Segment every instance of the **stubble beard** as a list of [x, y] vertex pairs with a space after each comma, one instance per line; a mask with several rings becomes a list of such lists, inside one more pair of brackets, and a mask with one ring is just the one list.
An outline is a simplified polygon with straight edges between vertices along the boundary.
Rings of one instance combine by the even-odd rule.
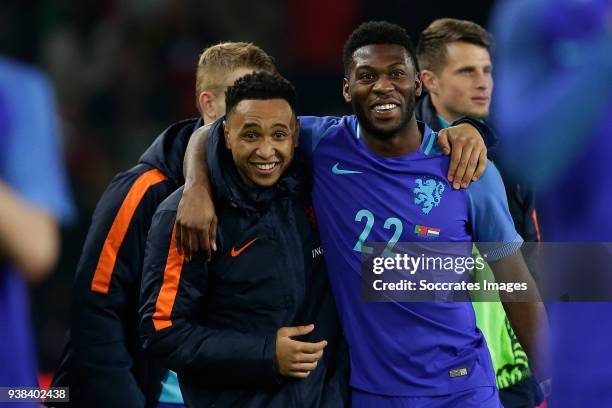
[[388, 140], [392, 138], [400, 131], [406, 128], [414, 113], [416, 102], [416, 97], [414, 93], [410, 97], [405, 100], [407, 104], [400, 118], [400, 123], [396, 126], [390, 129], [381, 129], [377, 127], [369, 120], [365, 111], [357, 103], [353, 97], [351, 104], [359, 123], [359, 125], [373, 137], [380, 140]]

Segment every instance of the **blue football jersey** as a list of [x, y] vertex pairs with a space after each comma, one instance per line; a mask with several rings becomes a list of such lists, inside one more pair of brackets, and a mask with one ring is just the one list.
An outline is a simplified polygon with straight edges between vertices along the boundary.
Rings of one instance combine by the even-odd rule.
[[[424, 239], [417, 226], [426, 226], [431, 233], [428, 239], [451, 242], [500, 242], [496, 247], [487, 249], [489, 260], [500, 259], [517, 250], [522, 239], [516, 232], [508, 209], [502, 181], [495, 167], [491, 163], [480, 181], [463, 190], [453, 190], [446, 177], [449, 160], [436, 146], [436, 134], [419, 122], [424, 137], [420, 149], [404, 156], [391, 158], [381, 157], [370, 151], [359, 136], [359, 127], [355, 116], [340, 117], [301, 117], [300, 144], [312, 172], [313, 199], [331, 282], [342, 323], [349, 345], [352, 368], [351, 386], [368, 392], [388, 396], [433, 396], [447, 394], [482, 386], [496, 386], [490, 357], [482, 333], [477, 329], [472, 304], [463, 302], [366, 302], [361, 299], [361, 253], [368, 242], [387, 242], [391, 248], [399, 242], [418, 241]], [[472, 245], [467, 245], [467, 256]]]

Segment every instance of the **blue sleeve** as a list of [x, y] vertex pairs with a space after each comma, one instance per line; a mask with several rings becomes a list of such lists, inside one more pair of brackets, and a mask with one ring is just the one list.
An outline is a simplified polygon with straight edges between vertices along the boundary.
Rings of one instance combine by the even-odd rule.
[[57, 113], [53, 92], [47, 80], [36, 70], [15, 65], [12, 72], [8, 71], [13, 80], [2, 81], [0, 90], [10, 112], [9, 136], [6, 145], [5, 161], [0, 177], [27, 201], [48, 211], [61, 222], [70, 222], [75, 215], [68, 187], [59, 144]]
[[299, 143], [300, 149], [304, 155], [308, 163], [311, 164], [313, 159], [314, 153], [320, 141], [324, 138], [335, 125], [339, 124], [342, 119], [338, 117], [334, 117], [328, 116], [324, 117], [306, 116], [300, 116], [300, 132]]
[[467, 192], [469, 199], [469, 218], [474, 240], [480, 251], [487, 260], [492, 261], [498, 260], [515, 252], [519, 249], [523, 240], [516, 230], [511, 216], [508, 207], [505, 189], [500, 175], [493, 163], [489, 161], [485, 172], [479, 181], [473, 183], [468, 187]]

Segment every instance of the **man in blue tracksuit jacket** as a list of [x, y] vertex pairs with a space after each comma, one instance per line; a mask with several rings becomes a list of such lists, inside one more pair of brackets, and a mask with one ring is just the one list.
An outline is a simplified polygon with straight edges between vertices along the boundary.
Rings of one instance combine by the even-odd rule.
[[298, 171], [301, 166], [292, 162], [297, 140], [297, 119], [295, 115], [295, 92], [287, 80], [264, 73], [248, 75], [238, 80], [226, 93], [227, 120], [217, 120], [212, 126], [208, 142], [207, 157], [220, 220], [217, 235], [220, 246], [210, 262], [196, 258], [188, 260], [176, 250], [174, 229], [177, 207], [183, 192], [180, 188], [161, 204], [153, 218], [146, 248], [141, 290], [141, 333], [145, 350], [179, 374], [179, 382], [187, 406], [311, 407], [324, 406], [336, 407], [345, 405], [348, 392], [348, 357], [324, 265], [323, 255], [306, 187]]

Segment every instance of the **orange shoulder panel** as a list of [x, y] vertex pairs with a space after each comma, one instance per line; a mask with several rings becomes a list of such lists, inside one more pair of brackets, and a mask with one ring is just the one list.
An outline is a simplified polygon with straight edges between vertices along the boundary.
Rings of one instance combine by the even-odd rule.
[[177, 294], [184, 260], [184, 255], [180, 254], [176, 248], [175, 233], [175, 226], [172, 232], [172, 236], [165, 267], [163, 282], [156, 303], [155, 311], [152, 318], [156, 332], [172, 325], [172, 322], [170, 318]]
[[152, 169], [142, 174], [135, 182], [130, 189], [123, 202], [114, 220], [103, 246], [93, 278], [91, 286], [91, 291], [108, 294], [111, 278], [116, 262], [118, 252], [123, 242], [126, 233], [135, 211], [147, 191], [150, 187], [167, 179], [165, 175], [157, 169]]

